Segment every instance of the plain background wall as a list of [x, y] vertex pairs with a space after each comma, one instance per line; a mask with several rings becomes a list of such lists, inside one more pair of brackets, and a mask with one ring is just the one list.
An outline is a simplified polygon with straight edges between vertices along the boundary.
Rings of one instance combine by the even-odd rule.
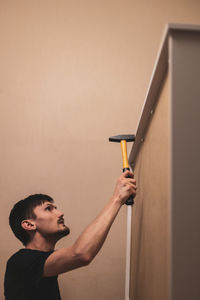
[[[0, 185], [1, 207], [0, 227], [1, 249], [0, 271], [1, 289], [0, 299], [3, 299], [3, 279], [6, 261], [11, 254], [23, 246], [15, 239], [8, 226], [8, 215], [14, 203], [30, 194], [40, 192], [52, 195], [60, 209], [64, 211], [66, 223], [71, 227], [71, 235], [66, 239], [59, 242], [58, 247], [70, 245], [78, 236], [83, 229], [96, 215], [111, 196], [116, 178], [121, 171], [121, 156], [119, 145], [108, 143], [108, 136], [121, 133], [134, 133], [136, 130], [150, 78], [165, 24], [171, 22], [200, 24], [200, 4], [199, 0], [143, 1], [108, 1], [66, 1], [0, 0], [0, 115], [1, 162]], [[126, 207], [123, 207], [112, 228], [104, 247], [95, 260], [89, 267], [60, 276], [59, 280], [63, 299], [122, 300], [124, 295], [125, 241], [126, 219]]]

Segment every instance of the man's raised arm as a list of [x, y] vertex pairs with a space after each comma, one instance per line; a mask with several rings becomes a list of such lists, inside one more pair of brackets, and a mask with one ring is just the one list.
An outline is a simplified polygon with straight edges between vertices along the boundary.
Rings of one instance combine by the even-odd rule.
[[[112, 197], [108, 203], [101, 212], [95, 219], [81, 234], [74, 244], [70, 247], [57, 250], [50, 255], [47, 259], [44, 266], [44, 271], [43, 276], [47, 277], [51, 276], [55, 276], [83, 266], [88, 265], [100, 250], [106, 238], [111, 226], [121, 207], [132, 194], [135, 195], [136, 193], [136, 182], [132, 175], [134, 174], [129, 171], [127, 171], [118, 178], [114, 192]], [[132, 178], [128, 178], [129, 175]]]

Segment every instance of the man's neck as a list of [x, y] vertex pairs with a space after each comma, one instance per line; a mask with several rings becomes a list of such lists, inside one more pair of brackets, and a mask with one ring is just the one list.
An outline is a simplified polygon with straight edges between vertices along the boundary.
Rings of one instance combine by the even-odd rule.
[[57, 244], [53, 241], [50, 241], [42, 239], [35, 239], [33, 240], [27, 244], [25, 248], [35, 250], [46, 251], [44, 252], [48, 251], [51, 251], [55, 249], [55, 244]]

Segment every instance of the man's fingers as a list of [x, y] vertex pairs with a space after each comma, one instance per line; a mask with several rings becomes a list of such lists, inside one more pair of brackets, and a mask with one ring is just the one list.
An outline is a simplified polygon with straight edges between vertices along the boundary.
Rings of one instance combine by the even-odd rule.
[[133, 177], [133, 179], [131, 178], [127, 178], [126, 181], [131, 184], [136, 185], [136, 181]]
[[129, 186], [132, 193], [133, 194], [135, 195], [136, 193], [137, 188], [136, 184], [136, 180], [134, 179], [127, 178], [127, 183]]
[[136, 195], [137, 186], [136, 185], [136, 180], [134, 179], [134, 175], [132, 172], [128, 170], [121, 174], [121, 175], [118, 179], [117, 184], [115, 190], [115, 194], [122, 200], [123, 204], [125, 200], [127, 200], [130, 195]]

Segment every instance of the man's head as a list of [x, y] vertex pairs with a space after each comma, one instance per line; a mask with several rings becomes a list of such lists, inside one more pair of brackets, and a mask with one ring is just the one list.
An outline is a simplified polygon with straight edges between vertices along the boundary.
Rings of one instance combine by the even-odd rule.
[[52, 238], [56, 241], [62, 237], [68, 235], [70, 231], [68, 227], [65, 226], [64, 222], [63, 213], [58, 210], [54, 203], [54, 199], [49, 196], [44, 194], [34, 194], [16, 203], [10, 212], [9, 221], [10, 226], [16, 237], [26, 246], [37, 232], [45, 238], [47, 239]]

